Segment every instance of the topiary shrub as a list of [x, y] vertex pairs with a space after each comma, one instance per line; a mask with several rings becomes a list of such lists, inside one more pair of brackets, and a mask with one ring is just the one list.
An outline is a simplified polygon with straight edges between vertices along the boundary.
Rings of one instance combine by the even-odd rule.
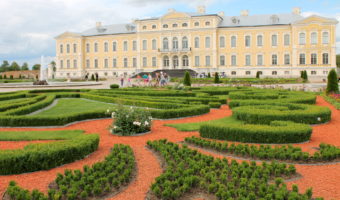
[[0, 79], [3, 79], [3, 77], [4, 76], [0, 75]]
[[111, 89], [115, 89], [119, 88], [119, 85], [117, 84], [111, 84], [110, 87]]
[[219, 75], [217, 71], [215, 74], [214, 83], [218, 84], [219, 83], [220, 83]]
[[211, 77], [210, 71], [207, 76], [208, 78], [212, 78]]
[[308, 75], [306, 70], [304, 70], [303, 72], [303, 76], [302, 79], [303, 77], [303, 82], [308, 82]]
[[333, 69], [329, 72], [328, 77], [328, 79], [326, 91], [327, 94], [332, 93], [337, 93], [339, 92], [338, 79], [336, 71]]
[[10, 79], [13, 79], [13, 75], [10, 75]]
[[4, 76], [4, 79], [7, 79], [6, 73]]
[[94, 81], [95, 81], [95, 77], [93, 73], [91, 76], [91, 80]]
[[186, 86], [191, 86], [191, 79], [190, 75], [188, 71], [186, 71], [185, 74], [183, 84]]
[[256, 76], [257, 79], [261, 78], [260, 77], [260, 71], [257, 71]]

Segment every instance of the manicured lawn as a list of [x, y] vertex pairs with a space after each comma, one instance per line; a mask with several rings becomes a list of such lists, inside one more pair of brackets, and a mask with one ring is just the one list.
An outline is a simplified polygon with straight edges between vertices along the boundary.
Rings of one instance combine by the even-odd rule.
[[242, 125], [243, 123], [244, 122], [234, 119], [236, 118], [231, 117], [228, 117], [220, 119], [202, 122], [191, 123], [175, 124], [166, 124], [167, 126], [176, 128], [179, 131], [198, 131], [201, 125], [212, 124], [214, 125], [218, 125], [222, 124], [222, 125], [230, 123], [234, 124], [238, 125], [236, 124]]
[[84, 133], [84, 131], [80, 130], [64, 130], [62, 131], [25, 131], [21, 132], [15, 131], [4, 132], [0, 132], [0, 141], [23, 141], [42, 140], [64, 140], [71, 139], [80, 135]]
[[62, 114], [71, 114], [80, 113], [86, 111], [96, 111], [101, 109], [105, 110], [114, 106], [111, 104], [101, 102], [97, 102], [83, 99], [59, 99], [58, 103], [54, 106], [49, 109], [36, 114], [36, 115], [33, 116], [46, 116]]

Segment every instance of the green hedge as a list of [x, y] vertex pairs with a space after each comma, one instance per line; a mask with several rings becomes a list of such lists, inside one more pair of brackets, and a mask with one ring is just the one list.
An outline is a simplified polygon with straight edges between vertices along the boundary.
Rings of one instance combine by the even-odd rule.
[[307, 141], [310, 137], [312, 133], [312, 129], [309, 125], [301, 124], [296, 123], [287, 121], [273, 121], [268, 125], [263, 125], [245, 124], [241, 126], [239, 125], [228, 124], [222, 125], [211, 125], [207, 124], [201, 126], [199, 131], [201, 137], [214, 139], [234, 141], [252, 143], [295, 143]]
[[151, 114], [153, 118], [163, 119], [167, 119], [185, 117], [199, 115], [204, 114], [209, 112], [210, 110], [209, 106], [205, 105], [200, 105], [196, 106], [193, 106], [176, 109], [155, 110], [150, 110]]
[[8, 110], [17, 108], [28, 105], [35, 103], [38, 101], [42, 100], [47, 97], [44, 95], [38, 95], [38, 96], [30, 98], [26, 98], [22, 99], [23, 100], [19, 102], [9, 103], [1, 105], [0, 106], [0, 112], [3, 112]]
[[3, 95], [0, 95], [0, 101], [7, 100], [22, 98], [26, 97], [26, 93], [22, 92], [17, 93]]
[[93, 152], [98, 148], [99, 142], [99, 136], [95, 134], [91, 134], [89, 135], [82, 135], [69, 140], [44, 144], [31, 144], [24, 147], [24, 149], [14, 150], [4, 150], [0, 151], [0, 174], [3, 175], [16, 174], [50, 169], [55, 167], [81, 159]]
[[279, 97], [279, 95], [272, 92], [232, 92], [229, 94], [229, 98], [234, 99], [278, 99]]

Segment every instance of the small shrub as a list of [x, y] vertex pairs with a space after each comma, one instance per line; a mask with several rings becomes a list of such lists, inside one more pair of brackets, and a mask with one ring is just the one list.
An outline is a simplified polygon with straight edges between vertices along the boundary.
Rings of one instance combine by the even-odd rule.
[[218, 84], [219, 83], [220, 83], [219, 75], [217, 71], [215, 74], [214, 81], [214, 83]]
[[110, 87], [111, 89], [115, 89], [119, 88], [119, 85], [117, 84], [111, 84]]
[[186, 86], [191, 86], [191, 79], [190, 74], [187, 70], [185, 73], [183, 84]]
[[328, 77], [328, 79], [326, 91], [327, 94], [332, 93], [338, 93], [339, 91], [338, 79], [336, 71], [333, 69], [329, 72]]
[[91, 76], [91, 81], [95, 81], [95, 77], [93, 73]]

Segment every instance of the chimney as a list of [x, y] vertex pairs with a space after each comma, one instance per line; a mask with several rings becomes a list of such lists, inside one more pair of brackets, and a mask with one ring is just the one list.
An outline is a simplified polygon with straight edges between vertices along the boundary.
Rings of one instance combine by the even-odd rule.
[[102, 23], [100, 22], [96, 22], [96, 28], [99, 29], [102, 25]]
[[198, 6], [197, 8], [197, 12], [200, 14], [205, 14], [206, 10], [205, 6]]
[[302, 14], [301, 13], [301, 8], [297, 7], [295, 7], [292, 9], [292, 13], [298, 15]]
[[222, 11], [218, 13], [218, 16], [223, 17], [225, 16], [225, 13]]
[[242, 15], [240, 16], [248, 16], [249, 15], [249, 11], [247, 10], [241, 10], [240, 14]]

